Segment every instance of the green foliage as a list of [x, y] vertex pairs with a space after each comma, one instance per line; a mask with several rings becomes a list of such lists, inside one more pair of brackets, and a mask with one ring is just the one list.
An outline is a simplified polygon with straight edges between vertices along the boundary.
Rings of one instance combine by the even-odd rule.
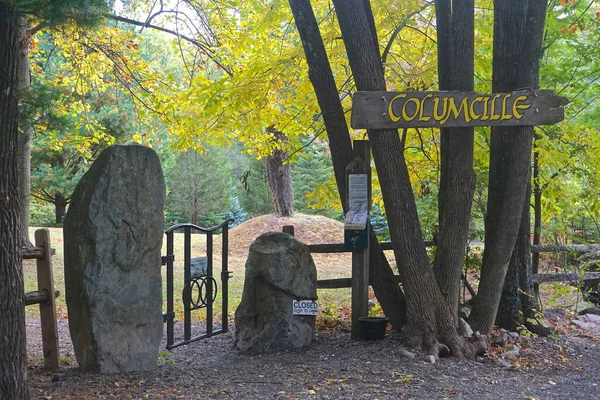
[[208, 148], [205, 154], [190, 150], [180, 154], [175, 164], [165, 171], [168, 195], [166, 201], [166, 209], [183, 216], [192, 223], [202, 225], [210, 225], [216, 222], [215, 215], [229, 210], [232, 191], [231, 172], [231, 166], [224, 153], [217, 148]]
[[158, 364], [161, 365], [175, 365], [175, 361], [173, 358], [173, 354], [172, 352], [159, 349], [158, 352]]
[[236, 195], [242, 208], [250, 217], [272, 213], [274, 209], [267, 178], [266, 164], [264, 159], [258, 159], [248, 156], [240, 158], [237, 171], [235, 175], [238, 179], [236, 190]]
[[52, 204], [44, 201], [36, 200], [35, 198], [30, 201], [30, 226], [35, 227], [47, 227], [56, 226], [55, 222], [54, 211]]
[[317, 140], [309, 142], [311, 138], [306, 137], [301, 139], [302, 151], [295, 159], [292, 165], [292, 183], [294, 195], [294, 208], [297, 212], [308, 213], [317, 213], [332, 218], [340, 218], [341, 214], [339, 208], [339, 199], [336, 192], [330, 193], [326, 196], [327, 202], [320, 202], [315, 192], [326, 186], [331, 180], [333, 176], [333, 168], [327, 144]]

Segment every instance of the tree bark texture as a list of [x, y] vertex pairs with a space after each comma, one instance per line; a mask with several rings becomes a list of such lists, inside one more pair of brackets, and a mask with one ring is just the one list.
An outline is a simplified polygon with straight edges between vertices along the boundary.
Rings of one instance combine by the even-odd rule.
[[[531, 228], [531, 208], [529, 201], [525, 201], [519, 231], [509, 264], [503, 287], [501, 299], [495, 324], [510, 331], [516, 331], [519, 326], [524, 326], [532, 332], [542, 336], [547, 336], [551, 330], [536, 317], [538, 306], [534, 288], [532, 265], [532, 257], [530, 236]], [[531, 197], [531, 183], [527, 188], [526, 200]]]
[[[533, 127], [493, 127], [491, 132], [490, 161], [487, 215], [485, 221], [485, 245], [479, 289], [470, 320], [474, 330], [478, 330], [483, 334], [488, 334], [492, 331], [501, 297], [503, 284], [521, 223], [523, 212], [524, 202], [529, 202], [526, 195], [530, 179]], [[521, 2], [506, 0], [494, 0], [494, 11], [493, 92], [504, 92], [525, 87], [537, 88], [542, 39], [547, 4], [547, 0], [525, 0]]]
[[[32, 245], [30, 240], [28, 231], [29, 225], [30, 201], [31, 169], [31, 149], [32, 129], [29, 120], [22, 119], [19, 129], [17, 154], [18, 158], [19, 191], [20, 219], [21, 231], [26, 245]], [[29, 58], [29, 48], [30, 40], [25, 19], [21, 17], [20, 36], [20, 50], [18, 56], [18, 69], [19, 91], [23, 97], [28, 91], [31, 85], [31, 80]]]
[[55, 213], [55, 222], [57, 225], [61, 225], [64, 219], [66, 213], [66, 209], [68, 201], [64, 194], [60, 192], [56, 192], [54, 197]]
[[533, 305], [528, 297], [519, 291], [520, 289], [527, 293], [532, 293], [531, 270], [531, 248], [529, 239], [530, 227], [530, 218], [529, 203], [525, 201], [518, 235], [508, 268], [504, 283], [501, 300], [496, 318], [496, 324], [511, 331], [515, 331], [517, 327], [524, 322], [523, 318], [519, 315], [519, 311], [523, 309], [528, 309]]
[[[407, 303], [407, 334], [413, 344], [421, 345], [436, 356], [450, 350], [459, 357], [472, 356], [472, 352], [464, 339], [458, 335], [454, 325], [454, 320], [437, 285], [432, 268], [427, 257], [411, 184], [403, 153], [403, 148], [397, 130], [369, 130], [369, 137], [381, 187], [395, 255], [404, 286]], [[334, 4], [353, 75], [359, 91], [385, 91], [386, 87], [379, 56], [375, 50], [369, 33], [369, 23], [360, 0], [334, 0]]]
[[294, 215], [293, 204], [294, 200], [293, 196], [291, 172], [291, 165], [285, 162], [289, 156], [288, 152], [281, 148], [288, 140], [284, 133], [276, 130], [273, 125], [266, 129], [267, 134], [273, 135], [273, 140], [275, 147], [272, 154], [266, 158], [268, 181], [275, 209], [277, 213], [284, 217], [290, 217]]
[[[460, 297], [460, 281], [469, 229], [469, 225], [476, 178], [473, 170], [474, 128], [441, 128], [441, 163], [440, 186], [438, 198], [439, 222], [438, 242], [433, 267], [438, 285], [457, 323]], [[474, 91], [474, 0], [453, 1], [447, 0], [436, 0], [436, 11], [438, 47], [438, 73], [441, 90]]]
[[[533, 200], [534, 208], [534, 228], [533, 245], [540, 245], [541, 241], [542, 208], [542, 187], [539, 180], [540, 179], [539, 162], [539, 151], [536, 147], [535, 139], [534, 138], [533, 148], [534, 146], [533, 163], [533, 190], [534, 202]], [[540, 255], [537, 251], [532, 257], [532, 274], [539, 274]], [[533, 287], [536, 303], [539, 298], [539, 283], [534, 283]]]
[[17, 60], [19, 56], [19, 18], [9, 4], [0, 2], [0, 281], [0, 304], [1, 308], [0, 339], [0, 399], [28, 399], [28, 392], [26, 378], [26, 343], [24, 301], [24, 290], [21, 253], [22, 239], [20, 227], [17, 165], [18, 115], [18, 69]]
[[[328, 137], [335, 177], [344, 212], [348, 209], [346, 195], [346, 180], [345, 169], [352, 159], [352, 146], [346, 121], [333, 75], [314, 14], [309, 0], [290, 0], [289, 2], [302, 43], [309, 68], [308, 74], [315, 91], [322, 114]], [[394, 278], [394, 274], [378, 242], [376, 235], [371, 228], [370, 232], [369, 271], [370, 281], [376, 296], [385, 314], [389, 318], [392, 328], [399, 330], [406, 325], [406, 304], [404, 295]]]

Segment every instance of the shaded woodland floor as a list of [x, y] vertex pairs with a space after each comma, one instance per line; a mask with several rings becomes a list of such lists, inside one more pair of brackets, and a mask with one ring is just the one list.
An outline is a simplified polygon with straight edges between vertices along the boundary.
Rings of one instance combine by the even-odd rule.
[[475, 361], [463, 361], [452, 358], [441, 359], [433, 365], [426, 361], [424, 354], [416, 352], [413, 359], [402, 356], [403, 339], [391, 333], [382, 341], [352, 342], [346, 329], [318, 331], [315, 342], [305, 351], [255, 355], [240, 354], [233, 348], [234, 332], [176, 348], [171, 352], [160, 350], [159, 366], [154, 372], [113, 375], [99, 375], [81, 372], [74, 358], [68, 332], [68, 320], [59, 320], [62, 368], [55, 372], [46, 372], [41, 367], [41, 340], [38, 319], [28, 318], [29, 372], [30, 395], [34, 399], [307, 399], [359, 398], [380, 399], [409, 398], [420, 399], [600, 399], [600, 341], [599, 332], [589, 332], [570, 325], [567, 319], [555, 319], [554, 326], [565, 334], [555, 339], [534, 338], [520, 345], [521, 351], [518, 357], [505, 357], [512, 367], [501, 367], [497, 360], [506, 348], [493, 348], [485, 358]]

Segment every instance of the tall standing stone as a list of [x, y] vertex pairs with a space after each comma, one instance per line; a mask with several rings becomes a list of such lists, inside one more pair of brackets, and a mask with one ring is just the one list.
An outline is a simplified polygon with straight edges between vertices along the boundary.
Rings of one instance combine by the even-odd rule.
[[247, 262], [242, 300], [235, 314], [235, 347], [242, 351], [261, 351], [301, 349], [309, 345], [313, 340], [315, 325], [315, 316], [301, 315], [294, 315], [292, 305], [294, 300], [317, 300], [316, 284], [317, 280], [317, 272], [308, 247], [287, 233], [272, 232], [263, 234], [251, 245]]
[[159, 159], [152, 149], [138, 145], [115, 145], [104, 151], [93, 164], [76, 187], [64, 223], [65, 282], [70, 331], [78, 363], [83, 370], [107, 373], [151, 370], [155, 368], [162, 334], [162, 303], [161, 248], [164, 231], [163, 209], [165, 197], [165, 184]]

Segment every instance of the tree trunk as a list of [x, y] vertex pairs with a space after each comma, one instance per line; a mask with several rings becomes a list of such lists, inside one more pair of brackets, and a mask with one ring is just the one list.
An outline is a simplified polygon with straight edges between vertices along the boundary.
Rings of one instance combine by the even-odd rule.
[[[501, 297], [503, 284], [521, 223], [524, 204], [529, 183], [533, 132], [533, 127], [492, 127], [491, 142], [487, 216], [485, 220], [485, 245], [479, 290], [470, 319], [474, 329], [488, 335], [492, 330]], [[539, 63], [547, 2], [546, 0], [526, 0], [516, 3], [510, 0], [494, 0], [494, 30], [493, 85], [492, 89], [494, 93], [507, 92], [525, 87], [538, 88]]]
[[[302, 43], [309, 68], [309, 77], [314, 88], [324, 121], [328, 137], [334, 171], [344, 213], [348, 208], [346, 194], [346, 181], [345, 168], [350, 163], [352, 156], [352, 146], [346, 121], [333, 75], [314, 14], [309, 0], [290, 0], [289, 2]], [[381, 305], [385, 315], [389, 318], [391, 326], [396, 330], [400, 330], [405, 325], [406, 317], [406, 304], [404, 296], [399, 286], [395, 281], [393, 272], [378, 242], [376, 235], [371, 228], [370, 232], [369, 271], [370, 281], [376, 296]]]
[[[28, 234], [29, 220], [30, 198], [31, 148], [32, 130], [30, 121], [26, 120], [22, 120], [23, 122], [20, 127], [19, 131], [17, 152], [18, 158], [19, 191], [20, 219], [21, 230], [24, 240], [27, 245], [32, 245]], [[29, 35], [27, 31], [27, 22], [22, 18], [20, 22], [20, 50], [18, 54], [18, 70], [19, 92], [23, 95], [29, 90], [31, 83], [29, 57]]]
[[[510, 261], [504, 283], [502, 293], [500, 304], [496, 318], [496, 324], [510, 331], [516, 331], [516, 328], [523, 323], [523, 318], [518, 314], [522, 307], [522, 297], [519, 288], [529, 293], [531, 288], [527, 287], [521, 288], [521, 274], [529, 272], [529, 283], [531, 283], [531, 252], [529, 240], [530, 224], [530, 220], [529, 203], [525, 201], [518, 236]], [[529, 251], [528, 255], [525, 251]]]
[[[438, 285], [457, 323], [460, 297], [460, 279], [465, 256], [466, 244], [468, 237], [471, 209], [475, 187], [475, 174], [473, 170], [474, 128], [441, 128], [441, 165], [440, 188], [438, 197], [439, 227], [437, 246], [433, 267]], [[436, 11], [438, 47], [438, 73], [440, 84], [440, 90], [474, 91], [474, 0], [467, 0], [450, 4], [450, 0], [436, 0]]]
[[272, 154], [266, 158], [268, 180], [275, 209], [277, 213], [284, 217], [290, 217], [294, 215], [293, 204], [294, 200], [293, 196], [291, 172], [291, 167], [290, 163], [285, 162], [289, 156], [289, 153], [281, 148], [288, 140], [284, 133], [276, 130], [273, 125], [267, 128], [266, 132], [273, 135], [274, 149]]
[[[531, 331], [542, 336], [547, 336], [551, 330], [536, 317], [538, 309], [532, 278], [532, 258], [530, 236], [530, 220], [531, 216], [530, 209], [530, 203], [526, 200], [524, 204], [522, 217], [517, 239], [514, 247], [504, 283], [499, 307], [495, 323], [506, 330], [516, 331], [519, 326], [524, 326]], [[526, 199], [531, 198], [531, 185], [528, 185]]]
[[66, 207], [68, 203], [67, 199], [62, 193], [56, 192], [54, 197], [55, 213], [55, 223], [58, 225], [62, 225], [66, 212]]
[[[534, 209], [534, 230], [533, 245], [541, 245], [541, 240], [542, 209], [541, 199], [542, 201], [542, 187], [539, 180], [540, 179], [539, 166], [539, 150], [536, 148], [535, 137], [533, 147], [534, 147], [533, 162], [533, 177]], [[539, 274], [540, 253], [537, 252], [533, 254], [532, 267], [532, 274]], [[539, 283], [534, 283], [533, 289], [533, 293], [537, 302], [539, 298]]]
[[[407, 167], [404, 159], [403, 148], [397, 130], [369, 130], [369, 137], [381, 187], [395, 255], [404, 285], [407, 302], [407, 335], [412, 344], [421, 345], [436, 357], [448, 352], [448, 348], [458, 357], [473, 357], [474, 351], [463, 338], [458, 335], [454, 325], [454, 319], [436, 283], [435, 277], [427, 256]], [[386, 87], [379, 56], [372, 43], [367, 17], [360, 0], [333, 0], [335, 8], [357, 89], [363, 91], [385, 91]]]
[[26, 343], [24, 301], [24, 290], [21, 253], [22, 239], [19, 219], [20, 215], [18, 192], [19, 177], [17, 173], [18, 107], [18, 67], [16, 63], [19, 56], [19, 20], [17, 14], [8, 3], [0, 2], [0, 280], [0, 304], [2, 312], [0, 327], [0, 399], [29, 399], [26, 378]]

